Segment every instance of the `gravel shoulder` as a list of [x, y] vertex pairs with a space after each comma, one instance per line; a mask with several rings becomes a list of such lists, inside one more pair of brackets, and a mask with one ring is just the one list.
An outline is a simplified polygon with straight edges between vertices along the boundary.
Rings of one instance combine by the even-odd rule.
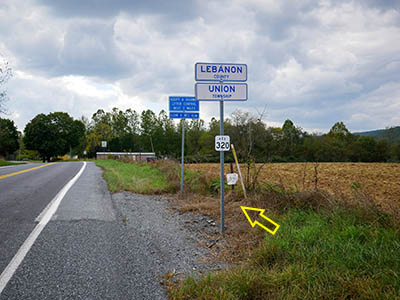
[[131, 231], [135, 231], [148, 241], [144, 246], [149, 250], [149, 254], [153, 256], [155, 260], [159, 260], [164, 274], [175, 271], [176, 274], [197, 276], [199, 274], [224, 267], [223, 264], [212, 262], [209, 249], [218, 242], [212, 238], [219, 231], [214, 221], [208, 217], [188, 212], [182, 214], [176, 210], [169, 203], [169, 199], [165, 197], [154, 195], [139, 195], [126, 192], [111, 195], [118, 214], [118, 217], [125, 226]]

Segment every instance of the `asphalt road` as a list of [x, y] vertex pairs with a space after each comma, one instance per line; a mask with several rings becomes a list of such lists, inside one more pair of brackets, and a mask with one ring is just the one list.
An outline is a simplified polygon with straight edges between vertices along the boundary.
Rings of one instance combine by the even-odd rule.
[[[135, 276], [125, 276], [130, 272], [125, 259], [131, 259], [129, 253], [141, 256], [135, 249], [135, 243], [128, 241], [121, 224], [116, 222], [115, 212], [112, 206], [111, 196], [101, 176], [101, 170], [92, 163], [89, 163], [80, 178], [66, 194], [56, 212], [39, 236], [0, 296], [0, 299], [140, 299], [139, 290], [135, 288]], [[1, 194], [0, 198], [1, 224], [1, 271], [4, 269], [21, 244], [37, 224], [34, 220], [61, 189], [82, 167], [82, 163], [59, 163], [35, 170], [2, 179], [0, 183]], [[32, 167], [31, 165], [11, 169], [1, 170], [1, 174], [14, 172]]]
[[[170, 209], [168, 202], [165, 198], [155, 195], [137, 195], [125, 192], [111, 195], [102, 176], [102, 171], [93, 163], [87, 163], [83, 173], [67, 192], [50, 220], [44, 227], [1, 293], [1, 284], [2, 276], [0, 275], [0, 300], [11, 299], [115, 299], [166, 300], [167, 295], [159, 280], [166, 273], [188, 274], [199, 272], [205, 272], [218, 266], [205, 265], [201, 260], [209, 254], [207, 249], [198, 246], [203, 242], [199, 229], [217, 230], [207, 218], [199, 216], [185, 215]], [[79, 171], [83, 165], [82, 161], [74, 163], [58, 163], [9, 177], [3, 175], [34, 167], [29, 165], [0, 169], [0, 273], [4, 272], [15, 254], [24, 242], [42, 224], [35, 221], [47, 205], [57, 202], [52, 200], [59, 192]]]
[[[65, 184], [76, 174], [82, 165], [82, 163], [35, 164], [30, 163], [16, 166], [0, 168], [0, 262], [0, 273], [4, 270], [21, 245], [32, 231], [36, 224], [35, 219], [43, 210]], [[43, 167], [5, 178], [1, 178], [6, 175], [38, 167], [43, 165]]]

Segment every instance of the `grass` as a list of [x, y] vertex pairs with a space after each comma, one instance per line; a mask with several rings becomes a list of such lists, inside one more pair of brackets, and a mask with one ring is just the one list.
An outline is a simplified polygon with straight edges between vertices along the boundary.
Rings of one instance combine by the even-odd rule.
[[171, 285], [169, 291], [170, 299], [270, 299], [400, 299], [400, 236], [398, 228], [387, 228], [378, 223], [363, 220], [357, 212], [338, 210], [326, 214], [310, 210], [302, 210], [292, 209], [279, 219], [281, 227], [275, 236], [267, 234], [261, 245], [254, 253], [247, 263], [232, 269], [204, 276], [197, 280], [191, 277], [182, 281], [177, 285]]
[[17, 165], [24, 164], [22, 163], [17, 163], [11, 162], [0, 160], [0, 167], [4, 166]]
[[150, 164], [138, 164], [126, 163], [114, 160], [104, 160], [102, 161], [96, 161], [96, 164], [102, 168], [104, 172], [103, 176], [107, 182], [108, 187], [111, 192], [118, 192], [123, 190], [143, 194], [157, 194], [167, 190], [168, 186], [167, 176], [154, 167]]
[[[104, 169], [103, 177], [107, 182], [109, 190], [113, 192], [118, 192], [123, 190], [143, 194], [177, 193], [180, 189], [180, 166], [177, 162], [161, 160], [150, 163], [139, 163], [125, 162], [114, 160], [100, 160], [95, 163]], [[185, 170], [185, 181], [184, 185], [185, 193], [194, 193], [206, 195], [215, 195], [217, 192], [212, 183], [215, 179], [208, 179], [199, 172], [194, 172], [189, 170]]]
[[[263, 181], [258, 184], [245, 201], [239, 186], [234, 190], [226, 189], [225, 204], [225, 222], [227, 229], [224, 235], [208, 233], [208, 237], [220, 241], [209, 250], [215, 258], [232, 264], [232, 268], [198, 277], [188, 277], [180, 282], [168, 275], [165, 283], [170, 299], [176, 300], [193, 299], [233, 299], [237, 300], [288, 299], [400, 299], [400, 235], [399, 214], [390, 214], [381, 210], [356, 181], [349, 181], [352, 191], [351, 198], [342, 194], [333, 194], [320, 189], [306, 189]], [[179, 164], [168, 161], [160, 161], [150, 164], [134, 164], [115, 161], [100, 161], [96, 163], [104, 169], [104, 176], [112, 192], [126, 190], [138, 193], [157, 193], [166, 192], [173, 193], [179, 191]], [[219, 206], [218, 201], [219, 181], [217, 177], [206, 175], [197, 170], [186, 170], [185, 175], [185, 197], [176, 197], [176, 205], [181, 212], [192, 211], [209, 216], [218, 222], [219, 216]], [[259, 207], [267, 210], [266, 215], [279, 224], [280, 228], [275, 235], [271, 235], [259, 228], [251, 229], [239, 206]]]
[[[351, 197], [341, 194], [332, 194], [320, 189], [302, 189], [263, 181], [250, 193], [248, 199], [244, 200], [239, 189], [226, 192], [225, 219], [227, 228], [224, 238], [225, 245], [221, 245], [220, 249], [211, 251], [216, 257], [237, 266], [230, 269], [206, 275], [196, 279], [190, 277], [176, 283], [171, 277], [166, 285], [171, 299], [177, 300], [190, 299], [355, 299], [400, 299], [400, 235], [399, 214], [390, 215], [379, 207], [360, 186], [351, 182], [353, 193]], [[240, 210], [241, 205], [268, 209], [266, 215], [281, 225], [276, 235], [272, 236], [259, 228], [251, 229]], [[219, 208], [214, 198], [207, 197], [190, 196], [180, 202], [180, 211], [197, 211], [219, 220]], [[208, 176], [208, 182], [213, 182], [212, 176]]]

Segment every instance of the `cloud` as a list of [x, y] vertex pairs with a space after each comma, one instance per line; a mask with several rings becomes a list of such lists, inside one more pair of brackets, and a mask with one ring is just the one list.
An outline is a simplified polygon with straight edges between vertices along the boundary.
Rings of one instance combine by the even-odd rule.
[[[0, 5], [0, 51], [7, 54], [17, 75], [8, 85], [11, 106], [21, 127], [37, 113], [58, 110], [70, 112], [75, 116], [84, 113], [89, 117], [99, 108], [132, 108], [138, 111], [149, 108], [156, 112], [167, 107], [168, 95], [194, 95], [194, 63], [199, 62], [238, 62], [248, 64], [249, 101], [244, 103], [225, 103], [226, 116], [239, 108], [256, 114], [267, 106], [265, 121], [269, 124], [281, 124], [288, 118], [307, 130], [327, 131], [336, 121], [344, 121], [350, 129], [365, 130], [380, 128], [400, 123], [395, 110], [400, 88], [397, 83], [400, 75], [400, 44], [396, 42], [400, 36], [400, 9], [397, 1], [346, 1], [310, 0], [298, 2], [265, 0], [181, 1], [91, 1], [9, 0]], [[217, 103], [202, 103], [200, 115], [206, 120], [219, 116]], [[392, 108], [386, 110], [382, 103]], [[29, 104], [33, 109], [27, 110]]]
[[75, 118], [79, 118], [83, 115], [90, 117], [99, 108], [111, 109], [119, 98], [123, 97], [122, 93], [111, 85], [107, 85], [90, 80], [84, 77], [70, 76], [58, 77], [50, 79], [17, 71], [9, 83], [9, 92], [10, 100], [7, 104], [19, 131], [23, 131], [25, 125], [39, 113], [47, 113], [59, 111], [67, 112]]
[[352, 128], [356, 131], [365, 128], [365, 124], [372, 124], [371, 129], [376, 128], [384, 128], [394, 126], [399, 126], [400, 122], [400, 117], [398, 113], [400, 110], [400, 83], [398, 82], [390, 82], [383, 85], [374, 91], [360, 96], [352, 102], [347, 104], [344, 108], [348, 113], [348, 120], [346, 120], [350, 128]]
[[117, 79], [126, 76], [130, 72], [134, 71], [133, 64], [128, 66], [124, 60], [123, 54], [117, 46], [114, 39], [114, 22], [88, 21], [84, 20], [69, 24], [63, 39], [63, 44], [58, 56], [60, 61], [55, 71], [56, 75], [76, 74], [77, 75], [98, 77], [108, 79]]
[[180, 1], [176, 0], [165, 1], [161, 0], [144, 1], [138, 0], [115, 0], [111, 1], [107, 0], [71, 0], [67, 1], [59, 0], [37, 0], [38, 4], [44, 5], [50, 8], [55, 15], [60, 17], [67, 18], [75, 17], [82, 18], [111, 18], [120, 14], [121, 12], [128, 13], [135, 16], [143, 14], [154, 14], [167, 16], [172, 19], [179, 20], [190, 18], [196, 7], [195, 1], [191, 0]]
[[30, 8], [30, 0], [27, 0], [25, 5], [17, 1], [13, 2], [9, 1], [3, 4], [0, 8], [0, 48], [5, 48], [8, 54], [8, 58], [12, 60], [14, 68], [28, 70], [28, 69], [43, 72], [47, 72], [56, 66], [58, 62], [57, 58], [60, 47], [60, 37], [62, 37], [62, 25], [56, 22], [49, 26], [49, 20], [43, 15], [44, 11], [40, 8]]

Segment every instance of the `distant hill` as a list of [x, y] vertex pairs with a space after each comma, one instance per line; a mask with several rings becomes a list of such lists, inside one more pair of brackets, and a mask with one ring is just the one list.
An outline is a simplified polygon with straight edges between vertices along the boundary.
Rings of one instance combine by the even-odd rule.
[[378, 140], [384, 139], [388, 139], [389, 141], [396, 142], [400, 140], [400, 126], [396, 126], [398, 127], [393, 127], [386, 129], [381, 129], [372, 131], [360, 132], [355, 132], [352, 134], [363, 136], [370, 136], [374, 137]]

